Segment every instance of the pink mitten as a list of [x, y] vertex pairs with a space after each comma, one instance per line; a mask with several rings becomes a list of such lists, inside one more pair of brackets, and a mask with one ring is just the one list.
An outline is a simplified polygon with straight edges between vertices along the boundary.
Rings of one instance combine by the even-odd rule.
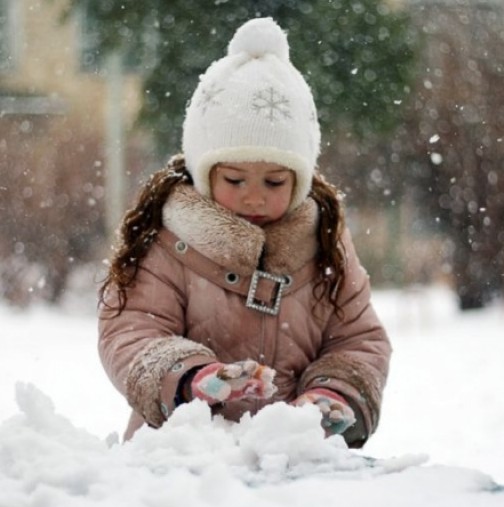
[[319, 408], [322, 413], [322, 425], [328, 435], [342, 433], [356, 422], [354, 413], [343, 397], [328, 389], [320, 388], [315, 388], [307, 391], [294, 400], [293, 404], [300, 406], [309, 403], [315, 404]]
[[269, 367], [261, 365], [252, 359], [238, 362], [226, 364], [222, 363], [212, 363], [199, 370], [194, 377], [191, 383], [192, 396], [199, 398], [211, 404], [247, 398], [255, 398], [266, 399], [271, 397], [277, 389], [273, 382], [276, 372]]

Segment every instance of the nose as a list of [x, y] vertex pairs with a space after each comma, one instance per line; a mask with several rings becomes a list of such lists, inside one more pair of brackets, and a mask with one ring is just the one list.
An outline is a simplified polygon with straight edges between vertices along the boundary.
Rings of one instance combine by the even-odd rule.
[[266, 201], [263, 193], [260, 188], [254, 186], [249, 188], [246, 193], [243, 200], [246, 205], [252, 209], [256, 209], [264, 205]]

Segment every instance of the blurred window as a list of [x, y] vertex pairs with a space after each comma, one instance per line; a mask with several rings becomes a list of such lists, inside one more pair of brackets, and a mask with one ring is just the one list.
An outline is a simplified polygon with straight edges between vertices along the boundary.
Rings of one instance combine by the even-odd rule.
[[0, 73], [4, 73], [14, 70], [16, 63], [16, 41], [15, 36], [16, 32], [15, 25], [16, 20], [15, 13], [15, 4], [16, 0], [0, 0]]

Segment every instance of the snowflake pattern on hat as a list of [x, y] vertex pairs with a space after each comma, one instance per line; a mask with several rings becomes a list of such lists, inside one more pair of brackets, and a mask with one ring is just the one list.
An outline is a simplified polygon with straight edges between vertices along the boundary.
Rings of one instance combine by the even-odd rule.
[[277, 91], [274, 87], [270, 86], [270, 87], [255, 92], [252, 99], [252, 108], [255, 112], [264, 114], [271, 122], [282, 118], [291, 118], [290, 107], [290, 101], [286, 96]]
[[204, 115], [210, 106], [222, 105], [216, 97], [225, 90], [223, 88], [217, 88], [216, 83], [212, 83], [210, 86], [201, 90], [201, 96], [196, 106], [201, 109]]

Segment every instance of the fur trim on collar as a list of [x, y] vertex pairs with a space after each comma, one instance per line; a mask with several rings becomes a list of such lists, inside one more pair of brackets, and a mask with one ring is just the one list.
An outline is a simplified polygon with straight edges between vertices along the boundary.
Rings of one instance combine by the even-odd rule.
[[315, 201], [309, 198], [293, 211], [284, 216], [281, 220], [267, 225], [263, 228], [252, 224], [230, 212], [212, 200], [201, 195], [191, 185], [181, 185], [176, 187], [163, 208], [163, 222], [164, 226], [204, 256], [240, 275], [249, 276], [258, 266], [261, 255], [264, 249], [263, 268], [269, 272], [279, 274], [289, 274], [302, 267], [315, 256], [317, 249], [316, 231], [318, 223], [318, 209]]

